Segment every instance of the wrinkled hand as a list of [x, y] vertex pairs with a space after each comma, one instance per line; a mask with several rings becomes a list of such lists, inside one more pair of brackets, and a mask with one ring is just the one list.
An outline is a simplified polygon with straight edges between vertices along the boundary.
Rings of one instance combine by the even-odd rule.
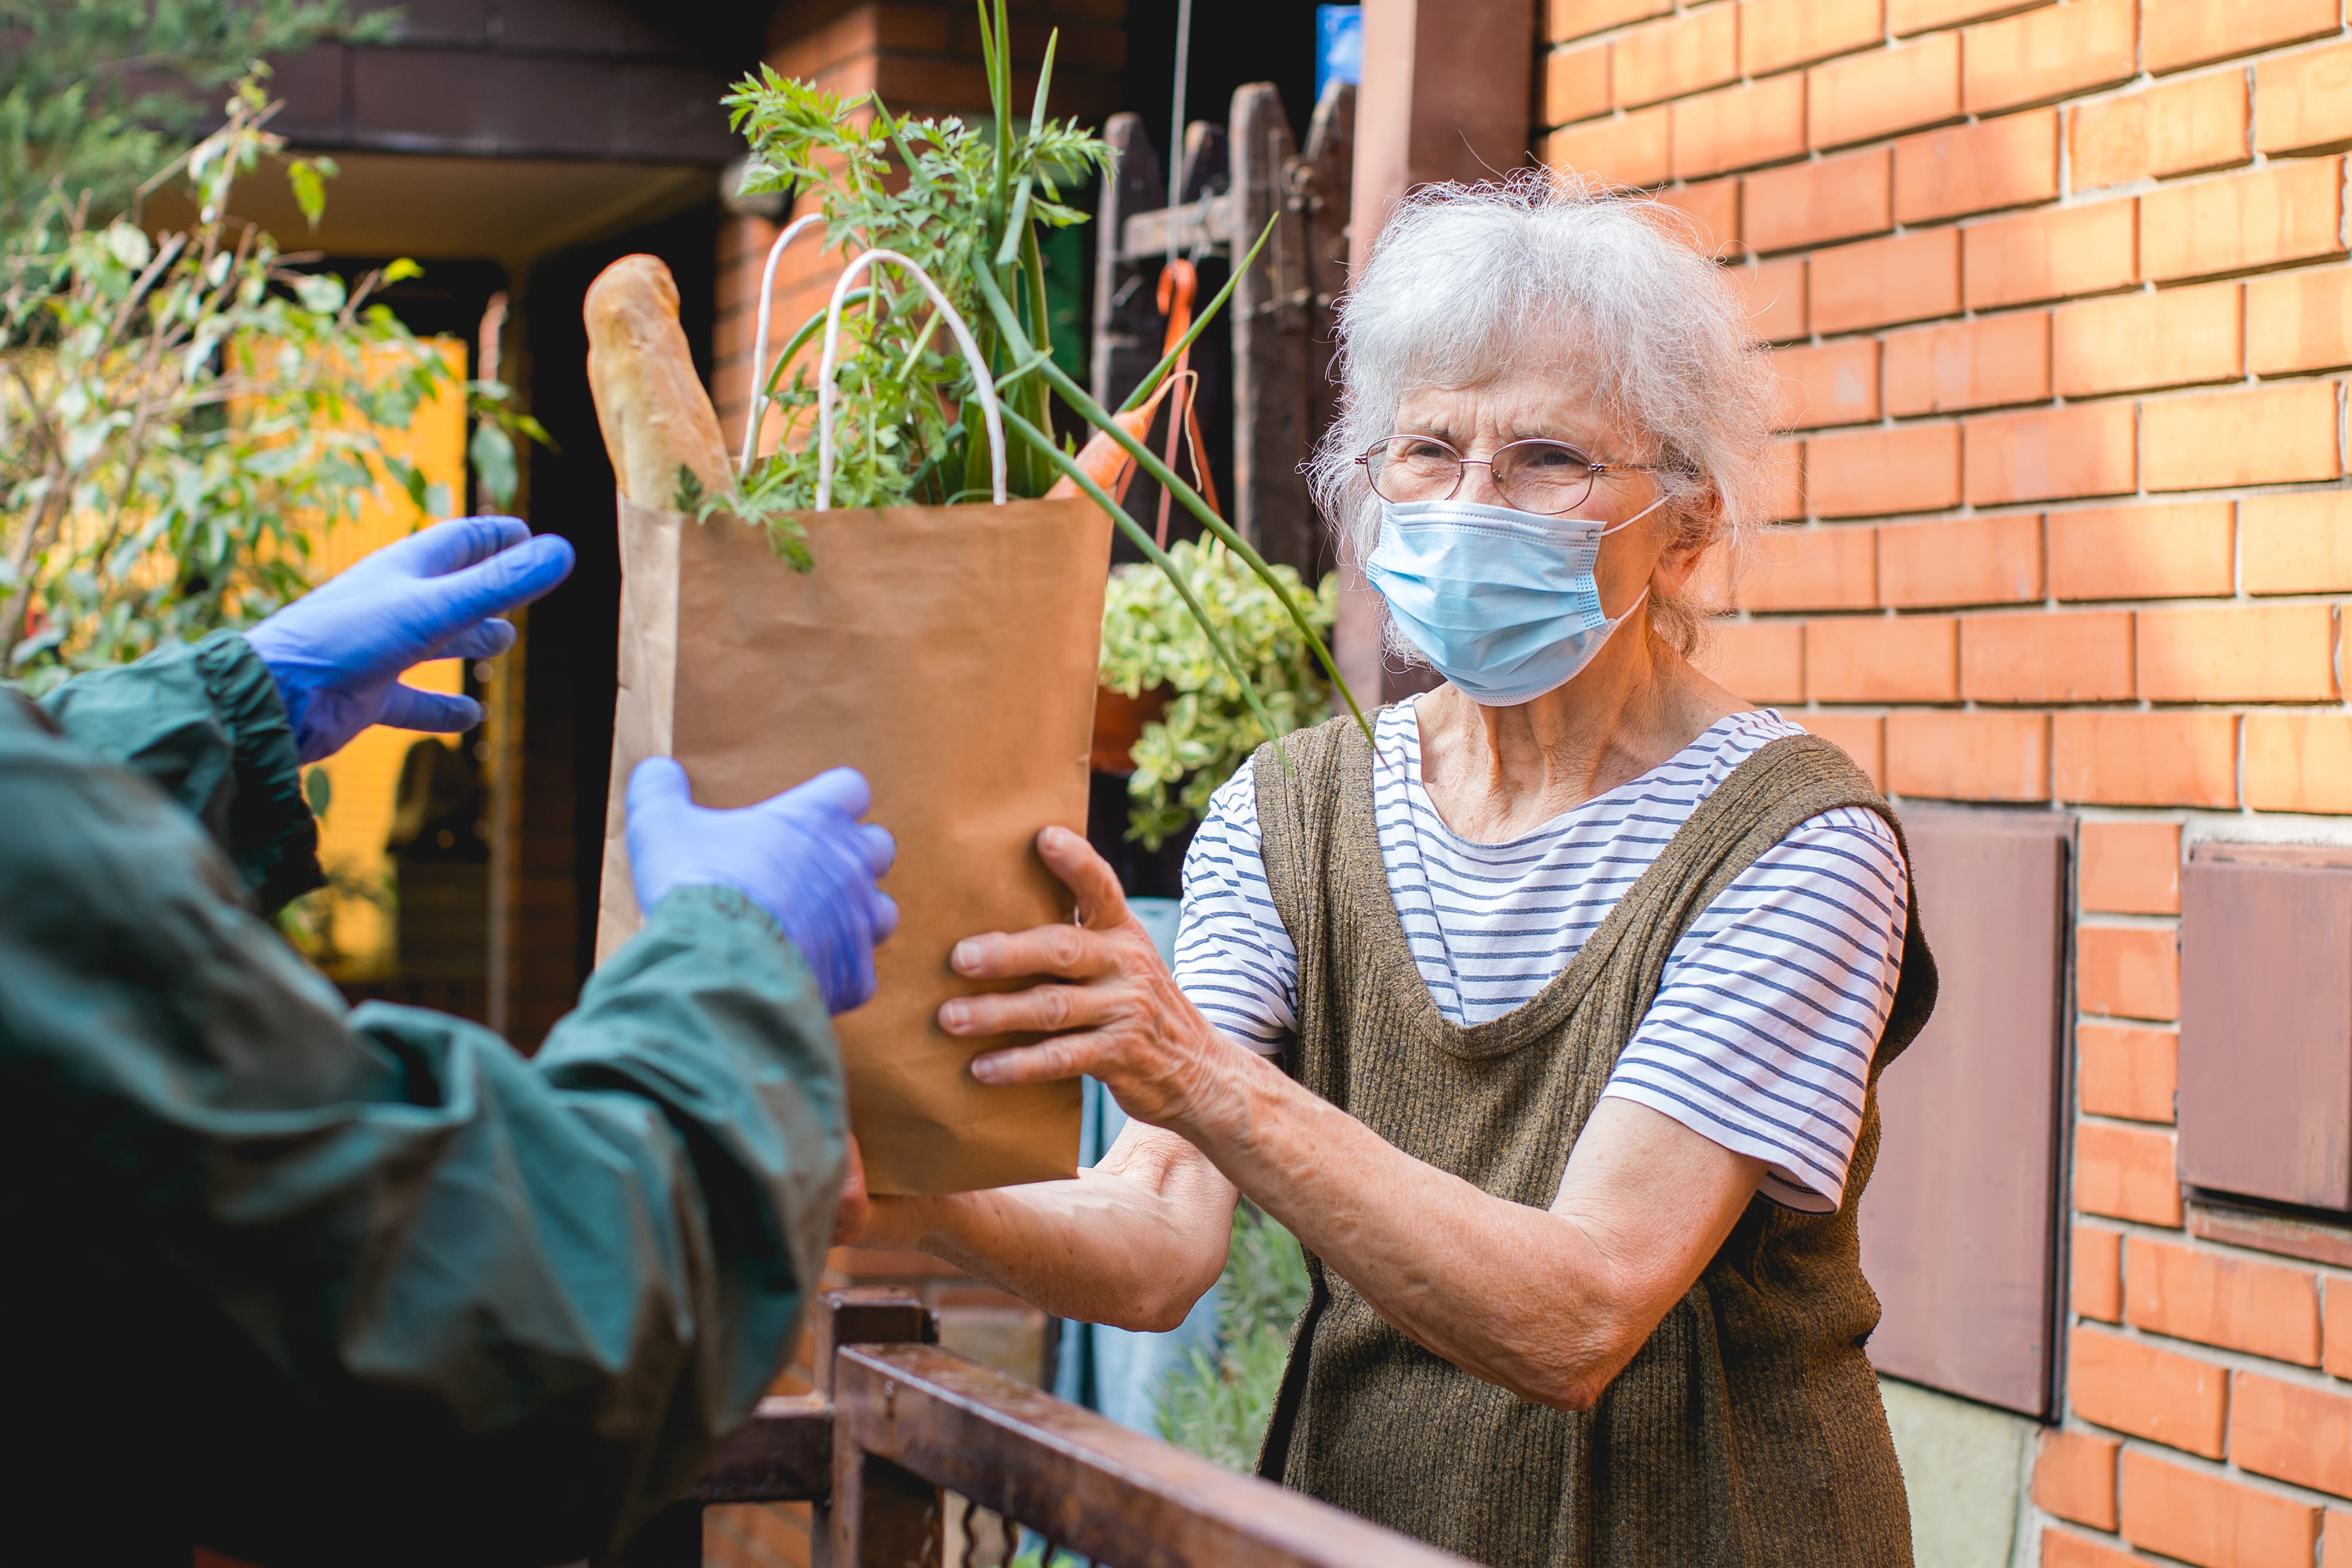
[[874, 1219], [874, 1201], [866, 1187], [860, 1145], [853, 1132], [846, 1143], [847, 1156], [843, 1186], [838, 1199], [832, 1246], [856, 1246], [866, 1239]]
[[517, 639], [513, 625], [494, 616], [542, 596], [564, 580], [575, 561], [572, 545], [556, 535], [532, 537], [527, 525], [513, 517], [473, 517], [442, 522], [377, 551], [252, 628], [245, 636], [277, 680], [305, 764], [330, 756], [372, 724], [426, 731], [463, 731], [481, 722], [480, 705], [468, 696], [422, 691], [398, 684], [401, 674], [417, 664], [443, 658], [488, 658], [506, 652]]
[[868, 784], [856, 769], [836, 768], [758, 804], [730, 810], [695, 805], [685, 770], [673, 758], [649, 758], [636, 766], [626, 793], [626, 845], [639, 907], [649, 915], [671, 890], [689, 884], [735, 887], [772, 915], [809, 964], [831, 1013], [848, 1011], [870, 998], [876, 985], [872, 947], [897, 928], [898, 906], [875, 883], [893, 863], [896, 847], [887, 829], [856, 821], [871, 805]]
[[1034, 1045], [981, 1055], [970, 1066], [974, 1077], [985, 1083], [1020, 1083], [1090, 1074], [1103, 1081], [1130, 1117], [1182, 1133], [1200, 1124], [1219, 1106], [1230, 1111], [1239, 1055], [1250, 1054], [1218, 1032], [1177, 987], [1148, 931], [1128, 908], [1115, 873], [1082, 837], [1066, 829], [1049, 826], [1037, 836], [1038, 855], [1077, 897], [1078, 922], [972, 936], [958, 944], [950, 956], [955, 973], [978, 979], [1053, 976], [1068, 982], [952, 998], [940, 1008], [939, 1023], [951, 1036], [986, 1036], [1013, 1031], [1046, 1031], [1055, 1037]]

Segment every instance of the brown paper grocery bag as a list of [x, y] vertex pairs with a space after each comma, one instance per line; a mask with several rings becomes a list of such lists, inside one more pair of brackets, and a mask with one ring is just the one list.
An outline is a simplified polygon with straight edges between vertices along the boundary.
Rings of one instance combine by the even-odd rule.
[[666, 751], [685, 765], [698, 803], [721, 808], [751, 804], [839, 764], [861, 768], [874, 787], [873, 820], [897, 835], [898, 862], [882, 884], [900, 904], [900, 927], [877, 952], [879, 988], [874, 1001], [836, 1019], [869, 1188], [880, 1194], [936, 1194], [1072, 1176], [1077, 1150], [1080, 1090], [1076, 1080], [1019, 1087], [981, 1086], [966, 1071], [971, 1057], [1017, 1040], [951, 1040], [934, 1022], [942, 1000], [982, 988], [950, 974], [946, 954], [964, 936], [1069, 919], [1071, 898], [1034, 854], [1034, 834], [1052, 822], [1083, 832], [1109, 521], [1085, 499], [801, 514], [815, 569], [803, 575], [774, 556], [763, 531], [723, 515], [704, 523], [620, 501], [624, 578], [617, 703], [598, 942], [600, 962], [640, 925], [623, 845], [625, 781], [638, 760]]

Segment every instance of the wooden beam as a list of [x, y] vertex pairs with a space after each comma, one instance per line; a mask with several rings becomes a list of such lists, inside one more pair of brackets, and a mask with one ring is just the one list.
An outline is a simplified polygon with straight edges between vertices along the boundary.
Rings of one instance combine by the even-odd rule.
[[1307, 226], [1291, 196], [1290, 175], [1297, 160], [1295, 141], [1276, 89], [1268, 82], [1238, 89], [1231, 103], [1230, 134], [1234, 249], [1236, 262], [1271, 220], [1276, 226], [1238, 282], [1231, 303], [1234, 405], [1234, 525], [1268, 560], [1288, 563], [1312, 581], [1320, 531], [1299, 465], [1311, 448], [1309, 372], [1313, 292], [1306, 268]]
[[[1464, 1560], [1264, 1480], [1228, 1470], [933, 1345], [852, 1346], [835, 1358], [836, 1519], [849, 1509], [844, 1477], [867, 1487], [912, 1474], [1040, 1532], [1070, 1552], [1133, 1568], [1465, 1568]], [[843, 1556], [838, 1531], [835, 1568], [897, 1568], [913, 1559]]]

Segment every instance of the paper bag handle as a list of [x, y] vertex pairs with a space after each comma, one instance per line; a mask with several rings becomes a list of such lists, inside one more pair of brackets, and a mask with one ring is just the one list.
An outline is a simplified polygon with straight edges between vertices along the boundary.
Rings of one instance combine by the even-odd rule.
[[739, 475], [747, 475], [754, 452], [762, 413], [772, 401], [767, 394], [768, 374], [766, 364], [775, 277], [783, 250], [803, 232], [824, 220], [820, 213], [799, 217], [787, 225], [772, 244], [766, 259], [761, 280], [751, 366], [753, 373], [751, 398], [739, 464]]
[[833, 426], [834, 381], [838, 361], [838, 339], [845, 296], [859, 273], [878, 262], [895, 263], [914, 277], [943, 317], [971, 366], [990, 442], [993, 505], [1003, 506], [1007, 501], [1007, 467], [1003, 427], [993, 380], [968, 325], [921, 266], [898, 252], [879, 248], [864, 252], [850, 262], [836, 283], [827, 312], [824, 346], [818, 386], [820, 473], [814, 510], [829, 510], [835, 464]]

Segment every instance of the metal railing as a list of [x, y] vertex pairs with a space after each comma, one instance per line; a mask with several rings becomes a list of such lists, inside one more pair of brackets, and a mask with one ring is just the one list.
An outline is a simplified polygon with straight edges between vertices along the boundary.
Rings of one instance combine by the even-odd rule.
[[[810, 1501], [814, 1562], [831, 1568], [940, 1568], [944, 1562], [981, 1568], [979, 1521], [985, 1513], [1043, 1539], [1045, 1564], [1082, 1560], [1108, 1568], [1462, 1568], [1465, 1561], [1255, 1477], [1242, 1475], [1125, 1427], [938, 1345], [933, 1320], [918, 1297], [905, 1291], [865, 1287], [825, 1292], [817, 1305], [815, 1359], [820, 1392], [763, 1400], [751, 1425], [727, 1444], [689, 1492], [638, 1537], [623, 1558], [628, 1568], [688, 1568], [701, 1562], [700, 1510], [717, 1504]], [[1018, 1531], [998, 1527], [988, 1533], [1002, 1559]], [[949, 1556], [950, 1514], [960, 1537]]]

